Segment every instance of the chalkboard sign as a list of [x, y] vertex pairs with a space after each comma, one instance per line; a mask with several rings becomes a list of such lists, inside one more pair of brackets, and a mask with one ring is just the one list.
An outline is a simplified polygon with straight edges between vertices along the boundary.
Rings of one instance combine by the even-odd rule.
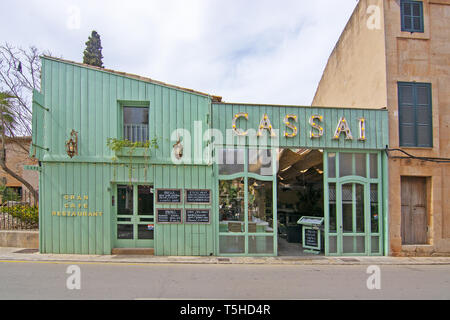
[[171, 203], [181, 203], [181, 189], [156, 189], [157, 194], [156, 195], [156, 199], [157, 203], [166, 203], [164, 204]]
[[204, 224], [209, 224], [210, 222], [210, 210], [208, 209], [186, 209], [185, 212], [185, 223]]
[[303, 228], [304, 235], [304, 239], [305, 241], [304, 245], [310, 247], [319, 248], [319, 242], [318, 236], [319, 230], [315, 229], [305, 228]]
[[209, 189], [186, 189], [186, 203], [195, 203], [210, 204], [211, 202], [211, 190]]
[[157, 209], [157, 223], [182, 223], [182, 209]]

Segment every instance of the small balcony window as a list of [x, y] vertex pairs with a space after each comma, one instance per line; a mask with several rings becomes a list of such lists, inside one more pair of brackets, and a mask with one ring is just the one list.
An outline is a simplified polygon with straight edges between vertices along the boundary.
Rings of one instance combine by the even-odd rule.
[[123, 138], [132, 142], [144, 142], [149, 140], [149, 132], [148, 128], [149, 118], [149, 107], [137, 107], [123, 106]]

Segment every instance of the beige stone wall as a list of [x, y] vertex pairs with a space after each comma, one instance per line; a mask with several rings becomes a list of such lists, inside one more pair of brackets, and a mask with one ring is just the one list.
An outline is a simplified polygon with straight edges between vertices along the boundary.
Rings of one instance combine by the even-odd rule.
[[[433, 132], [433, 148], [401, 148], [416, 156], [450, 158], [450, 0], [424, 0], [424, 33], [401, 32], [400, 0], [384, 0], [380, 1], [360, 0], [355, 10], [330, 57], [311, 105], [326, 106], [376, 108], [387, 106], [389, 112], [390, 148], [399, 148], [397, 81], [414, 82], [432, 83]], [[437, 163], [414, 160], [389, 159], [389, 207], [390, 255], [431, 255], [450, 254], [450, 164]], [[428, 178], [428, 245], [402, 246], [401, 235], [401, 203], [400, 180], [402, 175], [409, 176], [423, 176]], [[370, 30], [367, 26], [367, 10], [371, 4], [382, 7], [382, 17], [381, 30]], [[402, 155], [397, 152], [391, 155]]]
[[[23, 167], [25, 165], [36, 165], [37, 161], [30, 158], [28, 152], [24, 150], [14, 142], [7, 141], [6, 146], [6, 163], [8, 167], [16, 173], [24, 178], [37, 190], [39, 186], [38, 179], [38, 172], [34, 171], [24, 170]], [[6, 186], [11, 187], [22, 187], [22, 190], [28, 191], [22, 183], [3, 171], [0, 166], [0, 179], [6, 178]], [[16, 141], [19, 141], [23, 147], [27, 150], [29, 150], [29, 146], [31, 142], [31, 139], [23, 138], [17, 138]]]
[[329, 58], [312, 103], [313, 106], [351, 107], [378, 108], [387, 107], [386, 73], [383, 8], [383, 0], [360, 0], [335, 47]]
[[[433, 130], [433, 148], [401, 148], [414, 156], [450, 158], [450, 93], [450, 0], [423, 0], [424, 16], [424, 33], [401, 32], [400, 11], [400, 0], [385, 0], [384, 12], [386, 31], [387, 83], [387, 96], [389, 109], [390, 127], [390, 148], [399, 148], [397, 81], [413, 82], [411, 81], [431, 83], [432, 88]], [[390, 239], [392, 255], [426, 255], [450, 253], [450, 182], [450, 164], [440, 164], [415, 160], [400, 160], [390, 159], [389, 163], [390, 207]], [[428, 210], [428, 245], [401, 245], [401, 218], [400, 179], [401, 175], [410, 176], [423, 176], [428, 177], [429, 185], [428, 199], [429, 203]]]

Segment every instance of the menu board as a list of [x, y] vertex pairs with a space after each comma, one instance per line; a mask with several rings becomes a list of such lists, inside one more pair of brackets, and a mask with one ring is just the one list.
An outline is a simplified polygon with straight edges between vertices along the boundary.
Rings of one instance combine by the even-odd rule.
[[182, 223], [182, 209], [157, 209], [157, 223]]
[[210, 222], [210, 210], [208, 209], [186, 209], [185, 212], [185, 223], [202, 224], [209, 224]]
[[156, 202], [159, 203], [181, 203], [181, 189], [156, 189]]
[[303, 230], [305, 234], [304, 235], [305, 242], [304, 245], [317, 248], [319, 247], [318, 238], [318, 234], [319, 230], [315, 229], [305, 228]]
[[186, 189], [186, 203], [195, 203], [210, 204], [211, 202], [211, 190], [209, 189]]

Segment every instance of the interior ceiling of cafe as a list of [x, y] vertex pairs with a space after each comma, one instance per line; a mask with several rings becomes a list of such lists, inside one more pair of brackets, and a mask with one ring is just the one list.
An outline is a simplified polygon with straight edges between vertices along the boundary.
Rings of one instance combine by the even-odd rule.
[[290, 149], [286, 148], [281, 150], [279, 157], [279, 170], [277, 175], [279, 182], [282, 186], [299, 185], [303, 185], [306, 183], [321, 183], [323, 178], [323, 150], [303, 149]]

